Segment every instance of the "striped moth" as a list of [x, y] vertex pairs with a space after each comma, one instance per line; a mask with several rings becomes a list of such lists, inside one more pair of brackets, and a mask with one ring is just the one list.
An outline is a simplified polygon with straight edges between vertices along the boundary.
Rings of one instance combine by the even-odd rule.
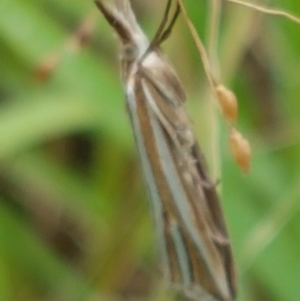
[[121, 72], [126, 96], [126, 100], [135, 139], [150, 198], [164, 274], [169, 281], [193, 300], [210, 301], [229, 301], [234, 299], [236, 291], [235, 274], [230, 243], [227, 232], [226, 226], [215, 185], [209, 177], [203, 156], [191, 127], [191, 123], [185, 107], [186, 96], [178, 77], [170, 64], [159, 48], [159, 44], [168, 36], [179, 12], [178, 7], [168, 27], [164, 30], [171, 4], [169, 0], [164, 19], [151, 44], [138, 25], [128, 0], [115, 0], [116, 4], [115, 8], [110, 8], [101, 0], [96, 0], [96, 4], [108, 22], [115, 30], [121, 42], [122, 47], [121, 56]]

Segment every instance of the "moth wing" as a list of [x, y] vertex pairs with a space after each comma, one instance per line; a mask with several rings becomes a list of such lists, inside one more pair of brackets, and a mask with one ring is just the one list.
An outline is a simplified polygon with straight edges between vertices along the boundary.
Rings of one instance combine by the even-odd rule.
[[[157, 79], [154, 83], [148, 76], [142, 80], [143, 90], [151, 111], [155, 132], [156, 143], [165, 153], [160, 156], [164, 161], [165, 175], [172, 190], [174, 210], [175, 214], [170, 218], [165, 230], [167, 245], [173, 245], [168, 249], [168, 253], [175, 252], [171, 258], [177, 258], [177, 269], [174, 275], [180, 275], [185, 281], [190, 283], [190, 292], [197, 292], [197, 296], [202, 294], [202, 288], [222, 300], [231, 300], [235, 289], [233, 284], [234, 278], [234, 271], [230, 246], [224, 219], [215, 187], [208, 175], [201, 151], [193, 135], [191, 145], [187, 150], [186, 143], [182, 137], [182, 133], [191, 132], [190, 128], [189, 119], [182, 102], [174, 104], [162, 90], [157, 85]], [[185, 202], [185, 209], [183, 209], [181, 202]], [[172, 265], [176, 267], [174, 259]]]
[[141, 67], [139, 71], [143, 77], [148, 79], [151, 82], [156, 85], [157, 90], [165, 94], [166, 98], [165, 101], [169, 102], [170, 105], [175, 107], [186, 101], [186, 95], [182, 86], [175, 71], [165, 56], [159, 50], [149, 53], [141, 63]]

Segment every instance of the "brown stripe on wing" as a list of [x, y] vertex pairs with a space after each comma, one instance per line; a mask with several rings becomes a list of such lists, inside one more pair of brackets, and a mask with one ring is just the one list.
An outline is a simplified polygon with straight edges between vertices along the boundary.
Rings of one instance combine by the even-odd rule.
[[[181, 230], [187, 247], [187, 251], [191, 259], [192, 274], [194, 279], [194, 285], [204, 289], [212, 295], [221, 300], [226, 300], [224, 296], [215, 282], [214, 277], [221, 277], [222, 281], [227, 282], [226, 275], [226, 269], [224, 265], [224, 259], [219, 249], [210, 230], [210, 226], [213, 221], [210, 211], [208, 201], [205, 194], [202, 189], [202, 184], [198, 174], [193, 173], [197, 170], [190, 164], [196, 164], [193, 162], [184, 161], [183, 155], [174, 148], [174, 152], [175, 162], [181, 160], [181, 164], [177, 165], [178, 170], [177, 174], [180, 176], [181, 182], [187, 195], [190, 208], [190, 221], [198, 233], [199, 239], [208, 251], [210, 260], [210, 262], [203, 257], [202, 254], [191, 235], [184, 226]], [[180, 215], [176, 218], [181, 221], [180, 225], [183, 225], [182, 218]], [[180, 156], [180, 159], [176, 158], [176, 156]]]
[[193, 241], [188, 233], [184, 227], [181, 227], [182, 237], [185, 243], [187, 253], [189, 254], [190, 265], [191, 269], [192, 283], [191, 287], [186, 288], [186, 292], [191, 291], [193, 295], [197, 295], [197, 292], [201, 291], [211, 295], [223, 301], [223, 298], [219, 292], [216, 288], [213, 281], [211, 279], [207, 264], [204, 259], [198, 251]]
[[[171, 237], [170, 220], [175, 217], [174, 206], [174, 202], [164, 174], [157, 148], [151, 123], [149, 108], [141, 83], [141, 78], [136, 77], [134, 86], [134, 90], [139, 122], [147, 154], [155, 180], [157, 189], [161, 199], [164, 212], [164, 234], [166, 247], [168, 254], [171, 280], [175, 282], [180, 282], [181, 275], [176, 255], [173, 241]], [[150, 196], [151, 198], [151, 191]]]
[[234, 299], [236, 295], [237, 286], [236, 279], [236, 274], [230, 241], [227, 228], [226, 223], [216, 189], [215, 184], [212, 183], [208, 174], [205, 162], [204, 157], [198, 144], [195, 144], [192, 150], [193, 157], [196, 159], [195, 164], [197, 169], [200, 176], [203, 181], [209, 185], [203, 185], [203, 190], [205, 194], [207, 201], [208, 206], [213, 222], [214, 227], [211, 230], [214, 235], [215, 243], [219, 251], [222, 256], [224, 266], [226, 271], [227, 279], [232, 295], [232, 299]]
[[[154, 84], [155, 84], [157, 89], [167, 95], [166, 100], [171, 105], [177, 106], [186, 101], [186, 95], [181, 83], [180, 82], [176, 73], [167, 59], [161, 52], [158, 48], [155, 52], [153, 52], [147, 56], [140, 62], [140, 66], [139, 71], [142, 77], [147, 79]], [[155, 54], [156, 58], [154, 61], [152, 56]]]
[[[144, 78], [145, 82], [147, 82], [148, 87], [151, 92], [151, 93], [156, 101], [157, 106], [161, 111], [163, 114], [167, 119], [169, 123], [176, 125], [181, 123], [185, 121], [186, 120], [179, 120], [181, 119], [179, 115], [178, 116], [178, 111], [177, 109], [179, 105], [174, 105], [167, 101], [166, 100], [164, 93], [160, 90], [158, 88], [156, 84], [148, 78]], [[169, 88], [166, 84], [165, 89], [166, 90]]]

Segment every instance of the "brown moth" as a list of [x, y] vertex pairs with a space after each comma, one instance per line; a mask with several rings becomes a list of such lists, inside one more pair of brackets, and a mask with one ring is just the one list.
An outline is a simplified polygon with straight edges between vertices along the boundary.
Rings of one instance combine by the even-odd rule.
[[95, 0], [96, 4], [108, 22], [114, 29], [121, 42], [121, 70], [127, 105], [135, 139], [148, 190], [151, 204], [164, 275], [174, 287], [182, 291], [191, 299], [196, 301], [229, 301], [234, 299], [236, 292], [235, 271], [232, 256], [231, 247], [223, 215], [215, 185], [208, 174], [203, 155], [201, 151], [191, 128], [191, 123], [185, 107], [186, 96], [182, 86], [173, 68], [159, 48], [159, 44], [169, 35], [179, 12], [178, 6], [169, 26], [165, 29], [171, 4], [169, 0], [163, 21], [151, 44], [140, 28], [137, 22], [128, 0], [115, 0], [115, 7], [111, 8], [101, 0]]

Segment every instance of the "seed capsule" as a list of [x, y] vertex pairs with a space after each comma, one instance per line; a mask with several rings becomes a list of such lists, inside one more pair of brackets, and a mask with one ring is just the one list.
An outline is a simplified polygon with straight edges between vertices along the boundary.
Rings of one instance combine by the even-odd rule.
[[234, 128], [231, 129], [230, 138], [230, 146], [231, 152], [234, 158], [242, 170], [246, 173], [248, 172], [250, 168], [251, 152], [251, 147], [248, 141], [242, 136], [240, 132], [239, 132]]
[[217, 85], [216, 90], [217, 98], [224, 116], [227, 119], [231, 122], [235, 122], [237, 118], [238, 109], [238, 105], [237, 100], [235, 94], [224, 86], [222, 85]]

